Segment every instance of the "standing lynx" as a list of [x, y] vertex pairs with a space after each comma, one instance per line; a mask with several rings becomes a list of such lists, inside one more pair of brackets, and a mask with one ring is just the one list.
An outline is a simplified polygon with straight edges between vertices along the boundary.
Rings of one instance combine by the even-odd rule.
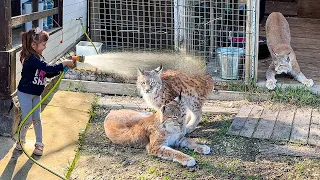
[[294, 52], [290, 44], [291, 39], [289, 25], [286, 19], [281, 13], [277, 12], [273, 12], [268, 16], [266, 23], [266, 35], [268, 48], [271, 54], [272, 58], [272, 62], [269, 67], [268, 71], [266, 73], [266, 77], [267, 81], [266, 83], [266, 87], [271, 90], [275, 88], [277, 80], [275, 79], [275, 75], [284, 73], [289, 74], [295, 78], [295, 79], [310, 88], [314, 84], [312, 79], [307, 79], [301, 71]]
[[188, 114], [187, 121], [187, 134], [193, 131], [199, 123], [202, 116], [202, 108], [203, 104], [207, 97], [209, 93], [213, 90], [214, 84], [212, 77], [206, 73], [194, 75], [188, 75], [179, 71], [175, 70], [169, 70], [162, 73], [162, 66], [150, 71], [145, 71], [138, 69], [137, 87], [143, 97], [149, 106], [158, 109], [163, 105], [171, 101], [176, 97], [182, 92], [182, 97], [181, 101], [182, 105]]
[[105, 119], [104, 126], [107, 137], [114, 143], [125, 145], [138, 146], [145, 146], [149, 154], [157, 156], [164, 159], [175, 161], [187, 166], [194, 166], [196, 163], [194, 158], [179, 151], [170, 148], [170, 146], [181, 147], [186, 147], [199, 153], [206, 154], [210, 154], [210, 147], [203, 145], [199, 145], [192, 140], [185, 137], [186, 131], [186, 121], [184, 115], [180, 109], [180, 104], [175, 100], [163, 106], [154, 114], [150, 116], [137, 111], [122, 109], [124, 110], [114, 110], [109, 113]]

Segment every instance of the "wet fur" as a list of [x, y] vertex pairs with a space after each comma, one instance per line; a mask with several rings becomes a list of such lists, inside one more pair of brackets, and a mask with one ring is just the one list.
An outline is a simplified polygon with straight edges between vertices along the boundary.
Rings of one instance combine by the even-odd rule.
[[291, 40], [289, 24], [285, 18], [281, 13], [277, 12], [272, 12], [268, 17], [266, 23], [266, 35], [268, 48], [270, 52], [272, 57], [272, 61], [266, 74], [267, 83], [266, 81], [266, 87], [271, 90], [275, 88], [277, 80], [275, 78], [276, 74], [280, 74], [284, 73], [293, 76], [296, 80], [309, 87], [313, 86], [313, 79], [307, 79], [301, 71], [294, 52], [291, 46]]
[[149, 116], [140, 112], [125, 109], [121, 110], [112, 110], [107, 116], [104, 122], [104, 126], [107, 137], [114, 143], [118, 144], [134, 146], [139, 146], [137, 147], [145, 146], [149, 154], [157, 156], [164, 159], [175, 161], [187, 166], [194, 166], [196, 163], [194, 158], [170, 147], [170, 146], [179, 147], [185, 147], [199, 153], [206, 154], [210, 153], [210, 147], [203, 145], [199, 145], [192, 140], [185, 137], [186, 133], [186, 127], [185, 118], [179, 107], [181, 106], [177, 102], [173, 101], [163, 107], [154, 114]]
[[212, 78], [208, 73], [188, 75], [180, 71], [176, 70], [169, 70], [162, 73], [162, 66], [150, 71], [145, 71], [138, 69], [137, 87], [147, 104], [155, 109], [159, 108], [163, 105], [171, 101], [178, 96], [181, 91], [182, 97], [181, 102], [184, 113], [188, 115], [187, 118], [187, 133], [192, 132], [196, 127], [200, 121], [202, 114], [202, 107], [204, 102], [207, 98], [208, 94], [212, 91], [214, 87], [214, 83]]

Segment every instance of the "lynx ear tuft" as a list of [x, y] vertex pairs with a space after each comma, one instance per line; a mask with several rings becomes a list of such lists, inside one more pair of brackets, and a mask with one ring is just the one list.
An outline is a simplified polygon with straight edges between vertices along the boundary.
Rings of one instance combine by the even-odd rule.
[[163, 69], [162, 63], [160, 66], [153, 70], [157, 73], [160, 74], [161, 74], [161, 73]]
[[138, 67], [137, 69], [138, 75], [139, 76], [144, 74], [144, 71], [142, 70]]
[[165, 112], [165, 105], [163, 105], [160, 109], [160, 110], [162, 113], [163, 115]]
[[179, 96], [178, 96], [173, 100], [176, 101], [177, 103], [181, 103], [180, 102], [182, 98], [182, 92], [181, 90]]

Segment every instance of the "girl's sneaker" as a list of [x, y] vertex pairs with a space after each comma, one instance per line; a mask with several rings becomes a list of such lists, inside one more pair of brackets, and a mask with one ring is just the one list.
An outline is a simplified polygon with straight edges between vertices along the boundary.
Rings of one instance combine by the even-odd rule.
[[[22, 151], [22, 148], [19, 142], [17, 142], [16, 145], [15, 149], [19, 151]], [[25, 142], [21, 142], [24, 144], [25, 144]]]
[[40, 142], [36, 142], [34, 152], [33, 150], [33, 154], [40, 156], [44, 155], [43, 154], [44, 144]]

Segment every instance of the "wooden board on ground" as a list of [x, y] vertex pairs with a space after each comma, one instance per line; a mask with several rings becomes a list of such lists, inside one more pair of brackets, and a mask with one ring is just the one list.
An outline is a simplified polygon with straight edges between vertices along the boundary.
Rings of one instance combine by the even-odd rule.
[[263, 107], [259, 106], [254, 106], [251, 111], [246, 122], [241, 130], [240, 135], [243, 136], [247, 137], [251, 137], [259, 121], [259, 119], [263, 110]]
[[307, 144], [309, 129], [311, 118], [311, 113], [312, 109], [300, 108], [299, 107], [296, 111], [295, 117], [293, 122], [292, 131], [290, 139], [291, 142], [301, 143], [303, 144]]
[[238, 114], [235, 118], [230, 127], [228, 131], [228, 134], [235, 135], [239, 135], [239, 134], [247, 119], [253, 107], [254, 106], [243, 105], [245, 106], [242, 106]]
[[237, 114], [228, 131], [228, 134], [262, 139], [271, 139], [281, 141], [288, 141], [296, 143], [307, 144], [311, 145], [320, 146], [320, 109], [304, 108], [280, 109], [270, 108], [256, 105], [248, 106], [250, 105], [245, 105], [240, 108], [239, 114]]
[[312, 112], [311, 122], [310, 126], [310, 130], [308, 144], [313, 145], [320, 146], [320, 114], [319, 109], [313, 109]]
[[293, 118], [294, 120], [295, 109], [291, 110], [283, 110], [279, 112], [271, 138], [275, 140], [282, 140], [287, 141], [289, 140], [292, 126]]
[[265, 108], [262, 114], [258, 125], [255, 132], [254, 131], [253, 137], [255, 138], [268, 139], [270, 138], [272, 134], [273, 128], [275, 124], [276, 119], [279, 112], [279, 111], [268, 109], [270, 108]]

